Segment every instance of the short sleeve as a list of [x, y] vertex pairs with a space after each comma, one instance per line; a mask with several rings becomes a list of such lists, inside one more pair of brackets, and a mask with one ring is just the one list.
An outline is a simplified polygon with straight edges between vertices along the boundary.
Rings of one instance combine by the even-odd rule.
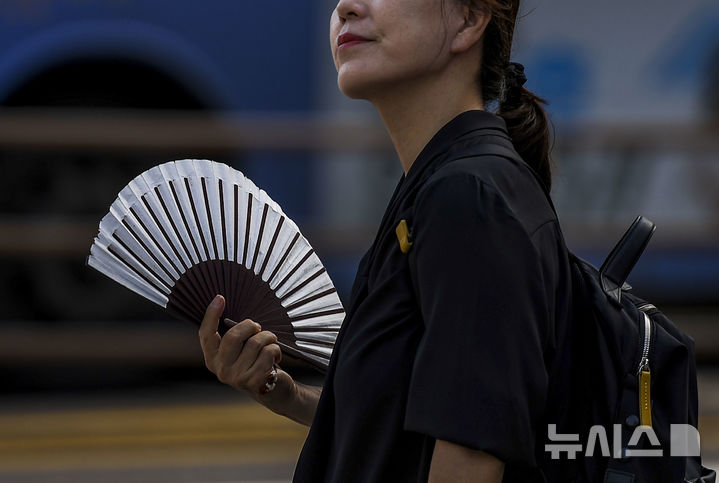
[[412, 247], [409, 258], [425, 329], [413, 365], [404, 424], [406, 429], [490, 453], [506, 462], [535, 466], [535, 436], [545, 404], [548, 379], [543, 356], [543, 344], [549, 318], [539, 255], [529, 235], [494, 189], [470, 174], [456, 173], [429, 182], [417, 195], [412, 223]]

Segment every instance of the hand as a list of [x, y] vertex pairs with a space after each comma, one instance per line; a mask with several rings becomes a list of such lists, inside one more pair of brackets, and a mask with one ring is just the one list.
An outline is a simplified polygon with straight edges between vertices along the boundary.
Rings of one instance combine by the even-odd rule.
[[[273, 370], [282, 358], [276, 335], [268, 331], [262, 331], [259, 324], [249, 319], [236, 323], [221, 337], [218, 332], [219, 318], [224, 311], [225, 299], [219, 294], [209, 305], [199, 330], [200, 341], [206, 366], [222, 382], [245, 392], [256, 400], [264, 404], [264, 400], [269, 394], [266, 384], [279, 382], [280, 376], [278, 368], [276, 376], [272, 376]], [[283, 379], [290, 377], [284, 373]]]
[[275, 387], [269, 392], [264, 384], [271, 383], [271, 372], [282, 359], [281, 351], [275, 335], [268, 331], [262, 331], [260, 325], [249, 319], [236, 323], [221, 337], [218, 331], [219, 319], [225, 308], [225, 299], [218, 294], [208, 307], [199, 330], [200, 342], [207, 368], [218, 377], [220, 381], [245, 392], [258, 402], [274, 412], [285, 416], [299, 423], [309, 426], [313, 420], [322, 388], [297, 383], [286, 371], [276, 368]]

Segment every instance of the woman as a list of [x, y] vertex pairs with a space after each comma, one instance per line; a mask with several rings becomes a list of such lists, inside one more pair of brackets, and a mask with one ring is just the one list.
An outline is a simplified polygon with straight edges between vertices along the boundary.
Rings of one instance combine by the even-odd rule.
[[[340, 0], [331, 18], [330, 39], [340, 90], [351, 98], [367, 99], [376, 107], [389, 132], [405, 172], [393, 194], [374, 243], [361, 262], [323, 389], [298, 384], [285, 371], [272, 369], [281, 359], [275, 336], [250, 319], [240, 322], [221, 339], [216, 330], [225, 302], [219, 295], [209, 307], [199, 332], [206, 363], [221, 381], [244, 390], [265, 407], [312, 427], [295, 471], [295, 482], [538, 481], [553, 474], [543, 450], [547, 422], [557, 421], [562, 409], [545, 403], [564, 389], [552, 377], [562, 358], [569, 305], [568, 258], [555, 214], [533, 172], [516, 156], [482, 155], [486, 146], [518, 152], [549, 188], [550, 182], [548, 128], [541, 100], [522, 87], [525, 79], [520, 65], [508, 62], [519, 0]], [[498, 105], [498, 116], [484, 109], [492, 102]], [[403, 222], [409, 233], [396, 228]]]

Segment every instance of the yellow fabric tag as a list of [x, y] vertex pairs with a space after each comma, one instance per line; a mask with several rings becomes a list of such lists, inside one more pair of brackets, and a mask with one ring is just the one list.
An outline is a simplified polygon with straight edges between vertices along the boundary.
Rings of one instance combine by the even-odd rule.
[[397, 226], [395, 231], [397, 236], [402, 253], [408, 253], [412, 245], [410, 238], [409, 228], [407, 223], [405, 219], [402, 219]]
[[639, 401], [640, 425], [652, 427], [651, 404], [651, 395], [650, 391], [651, 379], [651, 373], [647, 370], [642, 370], [639, 374]]

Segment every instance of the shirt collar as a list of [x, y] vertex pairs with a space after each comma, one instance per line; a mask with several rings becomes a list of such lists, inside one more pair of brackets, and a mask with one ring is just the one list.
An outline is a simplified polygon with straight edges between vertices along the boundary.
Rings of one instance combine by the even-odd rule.
[[[374, 242], [363, 258], [364, 262], [369, 263], [378, 240], [384, 231], [386, 223], [396, 215], [396, 208], [411, 187], [421, 182], [423, 173], [432, 163], [450, 150], [454, 143], [474, 133], [484, 135], [493, 135], [505, 138], [511, 142], [504, 119], [492, 113], [482, 110], [470, 110], [460, 114], [443, 126], [430, 140], [420, 153], [406, 175], [402, 174], [386, 209]], [[362, 264], [359, 271], [363, 270]]]
[[492, 134], [504, 137], [511, 141], [503, 118], [490, 112], [482, 110], [469, 110], [458, 115], [442, 127], [428, 142], [410, 167], [409, 172], [401, 177], [400, 184], [405, 186], [412, 185], [430, 163], [444, 153], [456, 142], [467, 135], [476, 131], [485, 131], [481, 134]]
[[433, 136], [420, 153], [406, 175], [402, 174], [391, 197], [380, 226], [380, 231], [394, 214], [395, 208], [412, 186], [421, 182], [423, 173], [434, 161], [449, 151], [453, 144], [473, 133], [490, 134], [505, 138], [511, 143], [511, 139], [508, 133], [504, 119], [492, 113], [482, 110], [469, 110], [460, 114], [447, 123]]

